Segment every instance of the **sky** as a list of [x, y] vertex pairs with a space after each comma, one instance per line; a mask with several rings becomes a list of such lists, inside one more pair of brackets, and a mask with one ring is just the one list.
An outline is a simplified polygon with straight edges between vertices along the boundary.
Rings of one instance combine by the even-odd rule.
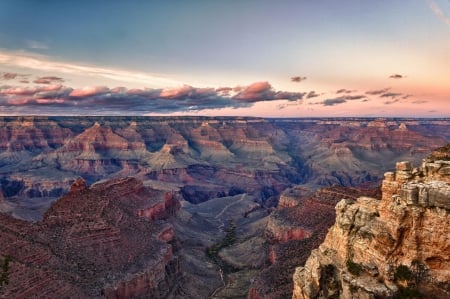
[[229, 0], [225, 1], [187, 0], [83, 0], [71, 1], [31, 0], [1, 0], [0, 5], [0, 115], [185, 115], [281, 117], [450, 117], [450, 0], [279, 0]]

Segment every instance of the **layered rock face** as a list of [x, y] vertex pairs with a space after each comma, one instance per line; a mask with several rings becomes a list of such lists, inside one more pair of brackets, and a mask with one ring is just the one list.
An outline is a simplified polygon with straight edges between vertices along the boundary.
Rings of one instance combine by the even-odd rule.
[[29, 223], [0, 213], [0, 257], [11, 257], [10, 268], [8, 272], [9, 283], [0, 290], [0, 297], [5, 298], [96, 298], [100, 297], [113, 298], [166, 298], [176, 290], [181, 276], [177, 254], [178, 248], [174, 240], [174, 232], [170, 220], [179, 207], [178, 195], [174, 193], [157, 191], [144, 187], [141, 182], [133, 178], [123, 178], [100, 183], [88, 188], [83, 180], [78, 180], [73, 184], [69, 193], [54, 203], [45, 214], [42, 222]]
[[294, 298], [395, 298], [413, 292], [421, 293], [424, 298], [448, 298], [450, 294], [450, 235], [448, 229], [450, 222], [450, 176], [446, 170], [450, 161], [434, 159], [446, 157], [442, 153], [446, 148], [437, 151], [428, 157], [419, 168], [413, 168], [410, 162], [400, 162], [396, 164], [396, 171], [386, 173], [382, 186], [382, 201], [368, 197], [361, 197], [356, 200], [344, 199], [336, 205], [336, 222], [327, 235], [325, 240], [318, 249], [313, 250], [304, 267], [297, 268], [294, 277]]
[[269, 264], [254, 280], [248, 295], [250, 299], [270, 299], [291, 297], [293, 288], [292, 277], [297, 266], [304, 264], [312, 249], [317, 248], [324, 239], [328, 229], [332, 226], [335, 220], [335, 205], [343, 197], [355, 199], [362, 195], [379, 196], [379, 188], [371, 189], [353, 188], [336, 186], [320, 189], [313, 193], [300, 185], [286, 190], [280, 196], [279, 205], [276, 210], [270, 214], [265, 234], [270, 243], [269, 258]]
[[56, 198], [67, 192], [71, 183], [80, 175], [91, 184], [98, 180], [128, 176], [136, 176], [143, 180], [161, 181], [179, 186], [187, 200], [197, 203], [219, 196], [228, 196], [243, 193], [255, 195], [257, 199], [270, 205], [276, 204], [277, 195], [286, 188], [296, 184], [305, 184], [314, 189], [335, 184], [347, 186], [376, 185], [382, 180], [382, 169], [388, 169], [393, 161], [408, 159], [419, 161], [433, 148], [443, 145], [450, 141], [449, 120], [345, 119], [284, 119], [181, 117], [160, 118], [152, 117], [0, 117], [0, 183], [6, 198], [10, 200], [40, 198]]

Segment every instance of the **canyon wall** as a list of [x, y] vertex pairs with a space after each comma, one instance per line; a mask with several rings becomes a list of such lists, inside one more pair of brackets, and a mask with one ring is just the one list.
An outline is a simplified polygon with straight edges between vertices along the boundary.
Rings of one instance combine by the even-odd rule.
[[[185, 199], [196, 204], [216, 197], [247, 193], [255, 196], [260, 202], [270, 206], [276, 205], [279, 193], [292, 185], [303, 184], [312, 189], [334, 185], [353, 186], [374, 186], [381, 182], [384, 170], [390, 169], [394, 161], [408, 159], [417, 163], [432, 149], [443, 145], [450, 141], [450, 121], [446, 119], [368, 119], [364, 118], [334, 119], [268, 119], [232, 117], [53, 117], [0, 117], [0, 186], [5, 198], [18, 204], [21, 209], [31, 205], [29, 199], [42, 199], [41, 202], [50, 202], [66, 193], [74, 180], [81, 176], [90, 184], [99, 180], [130, 176], [155, 183], [162, 182], [182, 191]], [[22, 213], [8, 212], [17, 217], [21, 217]]]
[[2, 261], [7, 257], [11, 260], [7, 276], [9, 282], [0, 289], [0, 297], [5, 298], [131, 298], [166, 298], [177, 291], [177, 287], [181, 279], [180, 262], [171, 219], [179, 208], [179, 195], [172, 192], [161, 192], [144, 187], [141, 181], [131, 178], [123, 178], [100, 183], [88, 188], [83, 179], [76, 180], [67, 194], [52, 204], [40, 222], [32, 223], [16, 219], [0, 213], [0, 256]]
[[336, 222], [318, 249], [313, 250], [304, 267], [298, 267], [294, 275], [294, 298], [391, 298], [414, 294], [426, 298], [448, 298], [450, 294], [450, 235], [448, 229], [450, 222], [450, 174], [447, 170], [450, 164], [448, 146], [437, 150], [425, 159], [419, 168], [414, 168], [410, 162], [400, 162], [396, 164], [396, 172], [386, 172], [382, 187], [382, 199], [378, 200], [370, 197], [361, 197], [356, 200], [343, 199], [336, 206]]

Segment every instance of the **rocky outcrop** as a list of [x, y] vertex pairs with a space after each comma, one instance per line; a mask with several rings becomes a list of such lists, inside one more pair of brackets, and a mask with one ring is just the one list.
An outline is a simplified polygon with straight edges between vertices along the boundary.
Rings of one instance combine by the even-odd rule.
[[336, 222], [327, 235], [322, 245], [318, 249], [313, 250], [304, 267], [297, 268], [294, 277], [294, 298], [392, 298], [412, 293], [421, 294], [426, 298], [448, 298], [450, 294], [450, 237], [448, 230], [450, 223], [450, 189], [449, 176], [443, 171], [449, 162], [445, 160], [432, 160], [431, 156], [418, 168], [413, 168], [410, 162], [401, 162], [396, 164], [396, 171], [386, 173], [382, 186], [382, 201], [368, 197], [361, 197], [356, 200], [343, 199], [336, 206]]
[[324, 239], [327, 231], [335, 221], [335, 211], [334, 207], [339, 200], [344, 197], [355, 199], [362, 195], [378, 196], [378, 189], [367, 189], [336, 186], [320, 189], [313, 193], [304, 187], [297, 186], [286, 190], [280, 195], [280, 206], [270, 214], [265, 234], [271, 245], [268, 259], [271, 264], [255, 278], [249, 293], [249, 298], [255, 299], [260, 298], [286, 298], [292, 296], [293, 283], [292, 276], [297, 266], [304, 264], [312, 249], [317, 248]]
[[99, 297], [114, 298], [165, 298], [176, 289], [181, 277], [176, 243], [171, 218], [179, 208], [179, 194], [149, 189], [133, 177], [102, 182], [88, 188], [82, 179], [76, 180], [68, 194], [52, 204], [41, 222], [31, 223], [19, 220], [0, 214], [0, 256], [12, 258], [8, 275], [9, 283], [0, 290], [0, 296], [6, 298], [95, 298]]

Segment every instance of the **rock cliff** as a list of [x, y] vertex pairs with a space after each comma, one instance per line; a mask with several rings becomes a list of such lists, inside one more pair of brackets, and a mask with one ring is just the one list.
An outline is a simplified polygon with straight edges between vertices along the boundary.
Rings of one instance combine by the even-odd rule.
[[324, 239], [327, 231], [333, 224], [335, 220], [335, 205], [343, 197], [355, 199], [363, 195], [377, 196], [380, 188], [370, 189], [355, 188], [336, 186], [321, 188], [313, 193], [300, 185], [286, 190], [280, 196], [280, 203], [276, 210], [269, 215], [265, 235], [270, 244], [267, 267], [255, 278], [250, 290], [248, 298], [253, 299], [265, 299], [286, 298], [292, 296], [293, 283], [292, 276], [297, 266], [304, 264], [312, 249], [317, 248]]
[[286, 188], [296, 184], [304, 184], [313, 189], [337, 184], [351, 187], [363, 185], [372, 186], [379, 184], [385, 170], [395, 161], [408, 159], [419, 163], [427, 152], [450, 141], [449, 119], [422, 120], [349, 118], [345, 119], [269, 119], [230, 117], [6, 117], [0, 117], [0, 183], [7, 201], [22, 201], [24, 207], [26, 200], [38, 197], [50, 201], [66, 193], [74, 180], [81, 176], [90, 184], [99, 180], [130, 176], [136, 176], [143, 180], [170, 182], [181, 187], [187, 200], [198, 203], [215, 197], [247, 193], [254, 195], [262, 202], [275, 206], [277, 195]]
[[178, 257], [178, 249], [174, 236], [174, 231], [170, 220], [180, 206], [177, 193], [156, 191], [146, 187], [133, 177], [102, 182], [88, 188], [83, 180], [79, 179], [73, 184], [69, 193], [52, 204], [41, 222], [31, 223], [0, 214], [0, 260], [7, 256], [11, 258], [8, 274], [9, 283], [0, 290], [0, 297], [5, 298], [131, 298], [165, 298], [176, 291], [181, 275]]
[[297, 268], [294, 275], [294, 298], [395, 298], [404, 296], [430, 298], [448, 298], [450, 294], [450, 234], [448, 228], [450, 224], [450, 173], [446, 172], [450, 164], [448, 146], [437, 150], [424, 160], [420, 168], [413, 168], [411, 162], [400, 162], [396, 164], [396, 171], [386, 173], [382, 185], [382, 201], [368, 197], [361, 197], [356, 200], [343, 199], [336, 206], [336, 221], [320, 247], [312, 252], [304, 267]]

